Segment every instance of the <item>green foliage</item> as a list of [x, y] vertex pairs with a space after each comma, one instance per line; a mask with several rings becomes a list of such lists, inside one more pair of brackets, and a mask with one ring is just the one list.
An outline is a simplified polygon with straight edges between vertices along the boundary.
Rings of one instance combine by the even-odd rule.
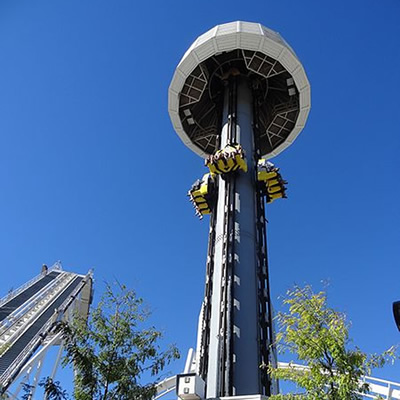
[[381, 367], [396, 358], [396, 349], [392, 348], [382, 354], [369, 355], [356, 348], [349, 348], [350, 341], [348, 332], [349, 328], [345, 315], [328, 307], [325, 292], [314, 293], [309, 285], [303, 288], [297, 287], [288, 291], [283, 303], [289, 307], [288, 313], [278, 313], [277, 318], [279, 329], [276, 340], [279, 352], [289, 351], [297, 356], [299, 360], [309, 368], [300, 369], [293, 366], [289, 368], [275, 368], [267, 366], [272, 377], [295, 382], [303, 391], [297, 394], [271, 396], [270, 400], [289, 400], [294, 399], [317, 400], [356, 400], [362, 398], [361, 393], [368, 393], [369, 386], [361, 381], [362, 376], [371, 374], [373, 368]]
[[58, 381], [54, 381], [51, 377], [46, 377], [40, 381], [39, 386], [43, 387], [44, 390], [45, 400], [67, 400], [69, 397], [66, 391], [62, 389], [61, 385]]
[[[98, 305], [93, 309], [87, 322], [77, 317], [71, 325], [64, 324], [62, 328], [65, 341], [66, 355], [64, 364], [72, 363], [75, 371], [74, 396], [75, 400], [115, 400], [133, 399], [142, 400], [151, 399], [155, 392], [156, 377], [169, 362], [179, 357], [179, 352], [175, 346], [169, 346], [166, 351], [161, 350], [159, 342], [162, 337], [162, 333], [153, 327], [143, 327], [149, 315], [148, 311], [144, 308], [142, 299], [138, 298], [135, 293], [118, 284], [116, 292], [108, 285], [106, 291]], [[144, 375], [151, 383], [143, 384]]]
[[35, 386], [28, 384], [30, 383], [25, 383], [22, 385], [22, 389], [23, 395], [21, 396], [21, 400], [28, 400], [32, 399], [32, 391], [34, 387]]

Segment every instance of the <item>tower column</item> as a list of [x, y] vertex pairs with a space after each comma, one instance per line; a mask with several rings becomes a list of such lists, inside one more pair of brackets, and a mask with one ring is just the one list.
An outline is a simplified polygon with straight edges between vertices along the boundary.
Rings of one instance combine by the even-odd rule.
[[194, 183], [188, 193], [196, 213], [200, 217], [211, 215], [207, 256], [205, 290], [199, 322], [199, 333], [196, 357], [196, 377], [181, 376], [181, 399], [198, 398], [211, 400], [229, 396], [269, 396], [278, 392], [277, 384], [260, 365], [274, 364], [274, 344], [266, 243], [265, 204], [287, 196], [285, 183], [276, 166], [266, 160], [277, 155], [291, 144], [303, 129], [310, 109], [310, 87], [304, 69], [292, 49], [279, 34], [257, 23], [237, 21], [217, 26], [200, 36], [184, 55], [175, 72], [169, 90], [168, 107], [173, 126], [185, 145], [205, 159], [209, 171]]
[[247, 80], [239, 78], [237, 88], [237, 141], [243, 148], [246, 154], [248, 169], [247, 173], [239, 172], [235, 180], [234, 219], [234, 265], [233, 272], [234, 278], [233, 299], [233, 385], [234, 395], [255, 394], [261, 393], [259, 382], [260, 382], [258, 333], [257, 265], [256, 256], [257, 249], [255, 220], [256, 220], [254, 143], [253, 125], [252, 94]]
[[251, 88], [245, 78], [238, 77], [235, 82], [228, 85], [225, 91], [220, 145], [221, 149], [233, 142], [240, 144], [246, 153], [248, 172], [237, 172], [232, 176], [219, 177], [218, 196], [216, 210], [213, 284], [211, 307], [209, 355], [207, 378], [207, 399], [227, 395], [260, 394], [258, 330], [257, 324], [258, 312], [257, 286], [256, 233], [254, 221], [256, 217], [255, 184], [254, 137], [252, 123], [253, 117]]

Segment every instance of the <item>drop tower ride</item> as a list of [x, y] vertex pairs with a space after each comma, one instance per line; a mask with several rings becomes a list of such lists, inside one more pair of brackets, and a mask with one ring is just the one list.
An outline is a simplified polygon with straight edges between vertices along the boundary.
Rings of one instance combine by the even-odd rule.
[[[310, 108], [310, 86], [303, 67], [292, 49], [279, 34], [259, 24], [238, 21], [217, 26], [199, 37], [186, 52], [175, 71], [169, 90], [169, 112], [174, 128], [186, 146], [205, 159], [210, 172], [192, 186], [189, 195], [199, 215], [210, 214], [210, 223], [205, 292], [201, 315], [196, 362], [196, 378], [205, 383], [205, 391], [201, 398], [212, 399], [223, 397], [263, 395], [268, 396], [277, 390], [264, 368], [259, 367], [274, 362], [272, 318], [267, 258], [265, 204], [285, 196], [285, 186], [278, 169], [266, 160], [276, 156], [293, 142], [304, 127]], [[200, 397], [191, 397], [188, 388], [187, 399]]]

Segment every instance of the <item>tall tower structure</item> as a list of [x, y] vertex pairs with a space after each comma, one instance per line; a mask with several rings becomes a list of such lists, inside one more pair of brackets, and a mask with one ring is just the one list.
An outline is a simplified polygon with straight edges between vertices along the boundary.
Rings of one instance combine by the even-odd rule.
[[303, 68], [295, 53], [279, 34], [259, 24], [239, 21], [217, 26], [200, 36], [187, 51], [177, 67], [169, 89], [169, 113], [175, 130], [187, 147], [205, 159], [210, 172], [195, 184], [189, 194], [199, 215], [210, 214], [210, 224], [205, 293], [200, 324], [196, 362], [196, 373], [205, 383], [204, 398], [213, 399], [228, 396], [270, 395], [276, 390], [267, 373], [260, 365], [274, 363], [272, 346], [273, 332], [267, 258], [265, 204], [285, 195], [284, 183], [277, 168], [265, 160], [276, 156], [293, 142], [304, 127], [310, 108], [310, 86]]

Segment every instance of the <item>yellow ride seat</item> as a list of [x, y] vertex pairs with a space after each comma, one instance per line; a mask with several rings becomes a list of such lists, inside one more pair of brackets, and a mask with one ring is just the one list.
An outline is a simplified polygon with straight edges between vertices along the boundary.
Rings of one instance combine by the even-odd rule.
[[193, 198], [195, 202], [196, 203], [198, 204], [207, 203], [206, 199], [205, 198], [200, 196], [201, 197], [195, 197]]
[[201, 189], [197, 189], [197, 190], [190, 192], [191, 196], [197, 198], [195, 197], [199, 197], [203, 196], [200, 190]]
[[200, 202], [202, 203], [197, 203], [197, 205], [200, 210], [204, 210], [209, 209], [209, 207], [207, 203], [205, 202]]
[[219, 173], [216, 168], [214, 164], [212, 164], [210, 163], [205, 165], [209, 168], [210, 172], [210, 173], [214, 174], [218, 174]]
[[283, 187], [279, 185], [274, 185], [276, 186], [271, 186], [271, 187], [269, 186], [267, 187], [267, 191], [270, 195], [271, 194], [279, 192], [283, 192]]
[[269, 194], [267, 197], [267, 203], [271, 203], [275, 200], [281, 198], [285, 198], [284, 194], [281, 192], [280, 192], [273, 194]]
[[275, 167], [272, 163], [264, 159], [259, 159], [257, 166], [257, 180], [260, 182], [262, 191], [266, 196], [267, 203], [270, 203], [279, 198], [286, 198], [286, 189], [285, 185], [287, 182], [283, 180], [279, 172], [279, 168]]
[[245, 159], [238, 155], [235, 157], [238, 167], [239, 168], [245, 172], [249, 171], [248, 170], [248, 167], [246, 162]]
[[202, 185], [201, 185], [199, 189], [192, 192], [191, 195], [196, 198], [199, 197], [204, 197], [208, 192], [208, 185], [206, 184]]
[[224, 174], [232, 172], [240, 169], [247, 173], [247, 164], [245, 160], [244, 152], [241, 146], [237, 144], [228, 145], [224, 148], [219, 150], [213, 155], [209, 156], [206, 160], [206, 165], [209, 169], [212, 174]]
[[196, 213], [201, 219], [203, 215], [211, 214], [211, 203], [209, 203], [213, 201], [213, 187], [214, 189], [213, 180], [213, 175], [210, 173], [206, 173], [202, 178], [202, 179], [195, 182], [190, 190], [189, 189], [188, 195], [195, 209]]
[[270, 172], [263, 170], [259, 170], [257, 174], [257, 179], [260, 181], [267, 181], [277, 177], [278, 175], [279, 174], [275, 171]]
[[280, 185], [280, 180], [276, 179], [271, 179], [266, 181], [266, 185], [270, 187], [277, 185]]
[[235, 163], [233, 159], [231, 158], [227, 158], [229, 159], [219, 159], [217, 162], [217, 169], [223, 173], [225, 173], [229, 172], [234, 169], [235, 165]]

